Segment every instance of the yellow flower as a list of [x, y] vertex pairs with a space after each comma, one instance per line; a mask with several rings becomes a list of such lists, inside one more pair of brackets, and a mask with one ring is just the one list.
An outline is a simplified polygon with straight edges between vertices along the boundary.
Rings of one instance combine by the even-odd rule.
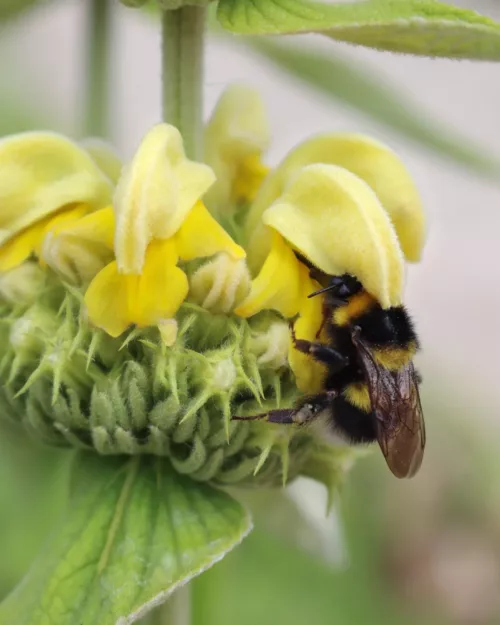
[[[265, 309], [274, 309], [289, 319], [298, 315], [295, 325], [296, 337], [313, 341], [320, 340], [317, 335], [322, 323], [322, 297], [307, 299], [308, 295], [320, 286], [309, 277], [309, 269], [297, 258], [296, 251], [325, 274], [340, 275], [346, 273], [356, 276], [371, 295], [385, 308], [400, 305], [402, 301], [404, 276], [404, 259], [415, 261], [419, 259], [424, 240], [425, 220], [416, 190], [408, 174], [395, 154], [380, 144], [359, 135], [327, 135], [309, 140], [294, 150], [265, 180], [249, 212], [246, 225], [249, 258], [256, 274], [249, 295], [235, 311], [240, 316], [249, 317]], [[301, 390], [310, 392], [319, 391], [325, 368], [291, 347], [289, 361]]]
[[98, 209], [110, 202], [112, 189], [111, 184], [86, 151], [67, 139], [56, 134], [44, 132], [29, 132], [0, 139], [0, 272], [6, 272], [18, 266], [34, 254], [38, 254], [44, 237], [55, 224], [76, 219], [84, 214]]
[[241, 85], [231, 85], [222, 95], [207, 125], [205, 132], [205, 162], [209, 164], [215, 173], [217, 180], [207, 195], [206, 203], [216, 213], [227, 213], [235, 210], [239, 204], [247, 204], [253, 200], [262, 182], [270, 169], [262, 163], [262, 155], [268, 148], [270, 141], [270, 132], [266, 112], [259, 94], [252, 89]]
[[401, 248], [407, 260], [416, 263], [420, 258], [425, 238], [425, 218], [418, 192], [406, 168], [396, 154], [385, 145], [364, 135], [332, 133], [317, 136], [305, 141], [290, 152], [282, 162], [265, 180], [250, 210], [246, 223], [246, 233], [250, 266], [255, 270], [260, 268], [268, 252], [270, 243], [270, 236], [261, 216], [282, 194], [285, 188], [301, 169], [313, 163], [336, 165], [349, 171], [365, 181], [375, 193], [378, 199], [390, 218], [398, 236]]
[[[110, 241], [114, 233], [113, 247], [115, 259], [100, 271], [91, 282], [85, 295], [88, 316], [91, 322], [113, 336], [118, 336], [133, 324], [140, 327], [158, 326], [171, 344], [175, 338], [175, 325], [171, 320], [186, 297], [189, 289], [187, 276], [177, 263], [224, 252], [235, 261], [245, 258], [245, 253], [212, 217], [200, 199], [214, 181], [214, 175], [210, 167], [186, 159], [180, 134], [173, 126], [161, 124], [154, 127], [145, 137], [130, 164], [124, 168], [116, 189], [114, 200], [114, 220], [109, 219], [109, 208], [92, 216], [102, 225], [107, 218], [107, 226], [101, 229]], [[65, 237], [75, 235], [75, 230], [70, 229], [64, 232]], [[100, 236], [98, 242], [105, 245], [104, 236]]]

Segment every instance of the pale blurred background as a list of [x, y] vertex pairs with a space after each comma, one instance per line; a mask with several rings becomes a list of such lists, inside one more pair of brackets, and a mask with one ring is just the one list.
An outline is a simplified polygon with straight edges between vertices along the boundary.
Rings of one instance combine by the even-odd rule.
[[[260, 90], [268, 106], [274, 138], [267, 162], [276, 164], [292, 146], [312, 133], [329, 130], [365, 132], [389, 144], [400, 154], [418, 183], [429, 219], [428, 243], [422, 263], [410, 268], [407, 285], [407, 304], [415, 318], [424, 349], [418, 361], [424, 377], [424, 400], [428, 429], [428, 453], [422, 472], [413, 482], [396, 483], [376, 457], [365, 466], [376, 467], [377, 483], [365, 467], [353, 478], [359, 489], [354, 498], [366, 493], [367, 524], [374, 514], [395, 543], [388, 542], [386, 571], [393, 572], [399, 598], [419, 605], [416, 612], [436, 603], [443, 620], [415, 620], [410, 622], [476, 625], [499, 623], [500, 569], [500, 488], [495, 485], [500, 472], [500, 359], [500, 178], [496, 183], [432, 154], [360, 114], [313, 91], [267, 64], [263, 59], [227, 38], [210, 42], [206, 70], [206, 116], [227, 84], [233, 81], [249, 83]], [[0, 85], [3, 100], [18, 102], [27, 115], [37, 109], [46, 126], [78, 136], [81, 108], [85, 1], [67, 0], [39, 9], [0, 32]], [[312, 43], [361, 64], [375, 78], [387, 81], [436, 121], [500, 158], [500, 64], [413, 58], [350, 47], [317, 37], [303, 37], [298, 44]], [[130, 155], [145, 131], [160, 118], [160, 81], [159, 32], [154, 20], [118, 6], [113, 19], [112, 106], [111, 139], [124, 157]], [[285, 596], [280, 614], [268, 622], [250, 605], [243, 619], [229, 599], [228, 613], [242, 622], [300, 623], [301, 613], [287, 611]], [[317, 623], [374, 624], [386, 621], [385, 612], [374, 613], [373, 621], [356, 620], [356, 610], [336, 619], [336, 607], [325, 602], [325, 617], [307, 608]], [[500, 2], [493, 0], [455, 3], [500, 19]], [[352, 540], [354, 571], [361, 537], [375, 530], [362, 528]], [[363, 581], [359, 582], [359, 598], [353, 589], [352, 606], [364, 599]], [[465, 512], [469, 495], [477, 500], [473, 513]], [[212, 622], [226, 622], [226, 616], [219, 612]], [[213, 573], [219, 587], [224, 573]], [[266, 559], [267, 548], [260, 546], [261, 556]], [[305, 581], [304, 597], [311, 593]], [[273, 600], [267, 585], [266, 600]], [[259, 549], [257, 542], [252, 557]]]

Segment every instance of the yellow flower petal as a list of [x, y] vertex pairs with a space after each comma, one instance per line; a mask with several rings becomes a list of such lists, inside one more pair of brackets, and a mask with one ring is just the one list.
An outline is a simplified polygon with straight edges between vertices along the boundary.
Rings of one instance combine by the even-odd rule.
[[271, 169], [261, 161], [260, 154], [252, 154], [241, 160], [238, 168], [235, 174], [232, 193], [232, 204], [251, 203], [255, 198], [261, 186], [263, 181]]
[[212, 170], [206, 165], [189, 161], [185, 155], [181, 135], [175, 127], [165, 124], [161, 124], [152, 128], [143, 140], [130, 164], [124, 168], [115, 193], [114, 204], [116, 215], [115, 253], [120, 271], [127, 273], [141, 273], [143, 265], [146, 249], [153, 238], [165, 239], [174, 235], [180, 227], [191, 209], [212, 184], [215, 178]]
[[53, 133], [41, 132], [28, 132], [4, 138], [0, 142], [0, 245], [29, 226], [68, 205], [78, 203], [86, 204], [91, 211], [109, 204], [111, 197], [111, 185], [88, 154], [81, 148], [62, 136]]
[[[324, 299], [320, 296], [310, 298], [306, 296], [321, 287], [308, 277], [304, 282], [302, 299], [298, 317], [294, 324], [294, 330], [297, 339], [303, 339], [314, 342], [321, 341], [321, 337], [316, 336], [321, 327], [323, 318], [322, 304]], [[323, 387], [323, 381], [326, 374], [326, 366], [312, 359], [310, 355], [305, 354], [295, 349], [291, 337], [288, 357], [288, 361], [296, 379], [296, 386], [304, 393], [316, 393], [321, 391]]]
[[224, 229], [211, 215], [202, 202], [197, 202], [186, 217], [184, 222], [174, 237], [179, 255], [182, 260], [191, 260], [197, 258], [211, 256], [219, 252], [225, 252], [236, 260], [245, 258], [246, 254], [242, 247], [236, 244]]
[[70, 206], [68, 209], [60, 211], [48, 217], [44, 222], [45, 224], [42, 235], [36, 245], [34, 252], [40, 257], [41, 250], [45, 237], [49, 234], [54, 231], [60, 230], [77, 221], [87, 213], [88, 209], [86, 205], [78, 205], [74, 206]]
[[9, 240], [0, 247], [0, 273], [10, 271], [31, 257], [40, 242], [43, 238], [44, 232], [48, 219], [41, 221], [34, 226], [27, 228]]
[[138, 276], [131, 276], [118, 273], [117, 261], [113, 261], [98, 273], [89, 285], [84, 298], [88, 317], [92, 324], [104, 330], [112, 337], [116, 337], [123, 333], [131, 324], [131, 299], [136, 295], [137, 289]]
[[206, 128], [204, 144], [205, 148], [205, 160], [214, 170], [217, 180], [207, 195], [206, 204], [217, 212], [233, 208], [235, 203], [251, 201], [268, 170], [261, 162], [261, 154], [268, 149], [270, 141], [270, 132], [268, 120], [264, 105], [258, 92], [251, 88], [240, 85], [230, 85], [221, 96]]
[[90, 281], [102, 268], [113, 260], [114, 213], [111, 206], [85, 216], [69, 224], [65, 223], [59, 223], [51, 228], [49, 233], [44, 238], [41, 250], [41, 257], [44, 262], [68, 280], [77, 283]]
[[251, 292], [241, 305], [236, 308], [234, 312], [241, 317], [249, 317], [265, 309], [275, 309], [286, 317], [292, 317], [297, 313], [301, 304], [302, 284], [304, 280], [308, 278], [308, 272], [304, 265], [300, 263], [291, 249], [280, 234], [275, 231], [272, 235], [272, 245], [271, 250], [258, 276], [252, 281]]
[[87, 209], [85, 206], [77, 205], [48, 216], [21, 231], [3, 244], [0, 248], [0, 272], [10, 271], [21, 264], [35, 254], [39, 255], [40, 249], [43, 241], [48, 231], [52, 228], [53, 224], [62, 223], [76, 219], [80, 215], [84, 214]]
[[260, 266], [267, 253], [269, 246], [265, 230], [260, 223], [262, 214], [283, 192], [286, 186], [303, 167], [315, 163], [338, 165], [352, 172], [364, 180], [372, 188], [393, 222], [404, 254], [409, 261], [414, 262], [420, 259], [425, 237], [425, 217], [418, 192], [407, 170], [397, 155], [385, 145], [361, 134], [339, 134], [333, 133], [314, 137], [297, 146], [266, 179], [250, 211], [247, 223], [247, 232], [249, 256], [252, 267]]
[[187, 277], [181, 269], [176, 266], [177, 258], [173, 239], [163, 241], [157, 240], [152, 242], [147, 249], [143, 272], [139, 277], [137, 294], [133, 300], [132, 313], [132, 321], [137, 325], [142, 327], [158, 325], [160, 321], [172, 318], [186, 297], [189, 289]]
[[88, 152], [100, 169], [115, 186], [119, 179], [122, 168], [122, 162], [118, 155], [112, 146], [98, 137], [89, 137], [80, 141], [80, 145]]
[[367, 291], [375, 297], [384, 308], [401, 304], [404, 273], [403, 257], [393, 225], [372, 189], [362, 180], [345, 169], [331, 165], [312, 165], [302, 169], [283, 194], [262, 216], [263, 222], [278, 231], [290, 244], [324, 272], [331, 275], [352, 274], [359, 279]]
[[143, 273], [139, 275], [130, 275], [119, 273], [116, 261], [112, 262], [99, 272], [90, 284], [85, 295], [85, 302], [89, 319], [95, 325], [103, 329], [112, 336], [117, 337], [133, 324], [142, 327], [158, 325], [163, 321], [173, 317], [185, 298], [189, 289], [186, 275], [176, 266], [177, 256], [173, 240], [153, 241], [147, 250]]

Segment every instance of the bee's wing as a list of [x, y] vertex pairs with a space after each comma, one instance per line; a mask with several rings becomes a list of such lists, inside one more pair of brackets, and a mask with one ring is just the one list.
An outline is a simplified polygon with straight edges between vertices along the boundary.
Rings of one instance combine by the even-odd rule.
[[420, 399], [416, 373], [411, 362], [397, 371], [389, 371], [377, 363], [370, 348], [357, 334], [353, 332], [353, 341], [356, 346], [366, 376], [372, 408], [377, 420], [377, 436], [380, 447], [393, 474], [398, 478], [413, 477], [421, 466], [426, 439], [424, 419]]

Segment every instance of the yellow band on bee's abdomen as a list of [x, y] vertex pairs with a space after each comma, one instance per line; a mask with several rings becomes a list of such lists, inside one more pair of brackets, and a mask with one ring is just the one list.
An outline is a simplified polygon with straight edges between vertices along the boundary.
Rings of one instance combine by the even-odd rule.
[[350, 404], [363, 411], [368, 413], [372, 410], [368, 387], [365, 383], [353, 383], [346, 386], [343, 392], [344, 397]]
[[373, 354], [378, 364], [391, 371], [397, 371], [409, 363], [415, 355], [417, 348], [415, 341], [411, 341], [407, 346], [391, 346], [373, 349]]

